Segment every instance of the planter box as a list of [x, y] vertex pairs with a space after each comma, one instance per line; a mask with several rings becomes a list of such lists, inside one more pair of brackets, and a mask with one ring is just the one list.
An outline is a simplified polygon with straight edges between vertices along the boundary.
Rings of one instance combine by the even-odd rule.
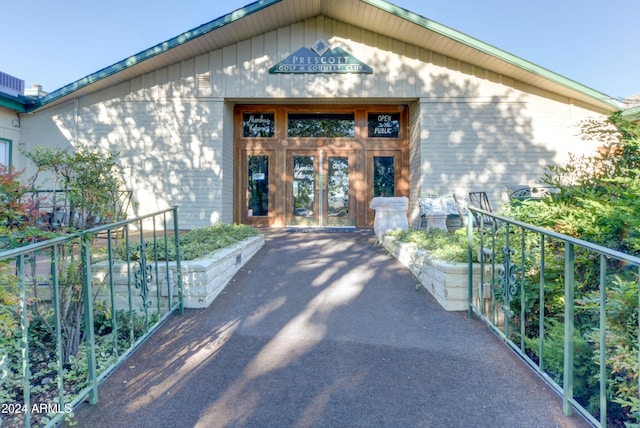
[[[398, 242], [390, 237], [384, 237], [381, 242], [385, 249], [411, 270], [414, 275], [446, 311], [460, 311], [468, 309], [468, 263], [449, 263], [429, 258], [428, 252], [417, 250], [413, 244]], [[474, 264], [473, 278], [480, 278], [480, 265]]]
[[[184, 308], [206, 308], [224, 289], [234, 275], [264, 244], [264, 237], [260, 235], [245, 240], [233, 246], [219, 250], [209, 258], [181, 262]], [[177, 286], [172, 285], [176, 282], [176, 262], [161, 262], [156, 263], [149, 262], [151, 276], [152, 280], [148, 288], [148, 305], [153, 306], [167, 307], [169, 293], [176, 299], [178, 295]], [[116, 309], [127, 309], [129, 305], [129, 278], [131, 278], [131, 285], [133, 305], [134, 310], [142, 308], [143, 302], [139, 291], [134, 285], [134, 269], [138, 267], [138, 263], [132, 262], [130, 270], [126, 263], [117, 263], [113, 267], [115, 302]], [[94, 281], [94, 289], [100, 287], [102, 291], [98, 293], [98, 298], [104, 300], [108, 299], [108, 267], [106, 261], [92, 266], [92, 274]], [[167, 279], [167, 266], [171, 273]]]

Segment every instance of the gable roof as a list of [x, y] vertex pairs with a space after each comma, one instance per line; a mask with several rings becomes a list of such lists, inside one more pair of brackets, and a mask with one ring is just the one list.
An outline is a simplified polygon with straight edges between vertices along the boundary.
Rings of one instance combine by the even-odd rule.
[[147, 73], [298, 22], [321, 15], [358, 27], [362, 28], [469, 63], [528, 84], [587, 104], [603, 110], [612, 112], [622, 109], [621, 103], [609, 96], [467, 35], [383, 0], [310, 0], [302, 2], [298, 0], [260, 0], [177, 36], [87, 76], [50, 93], [39, 100], [30, 110], [55, 104], [109, 87]]

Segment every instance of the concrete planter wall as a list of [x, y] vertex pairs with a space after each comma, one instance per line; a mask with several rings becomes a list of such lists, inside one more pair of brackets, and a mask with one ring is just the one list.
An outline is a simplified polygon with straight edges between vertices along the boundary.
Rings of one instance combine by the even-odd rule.
[[[245, 240], [233, 246], [219, 250], [209, 258], [181, 262], [184, 304], [184, 308], [207, 308], [224, 289], [234, 275], [264, 244], [264, 237], [260, 235]], [[157, 305], [159, 295], [161, 307], [167, 307], [169, 291], [176, 299], [178, 295], [177, 287], [167, 282], [166, 266], [173, 272], [169, 277], [176, 283], [176, 262], [158, 262], [157, 266], [150, 261], [152, 279], [148, 292], [150, 304], [153, 308]], [[132, 267], [130, 271], [125, 263], [114, 264], [113, 271], [116, 301], [116, 309], [128, 309], [128, 281], [130, 277], [133, 282], [134, 273], [137, 263], [131, 262]], [[92, 266], [92, 273], [94, 280], [94, 289], [100, 284], [104, 288], [108, 281], [108, 267], [106, 263], [99, 263]], [[141, 308], [143, 303], [139, 290], [132, 285], [133, 303], [133, 309]], [[105, 300], [109, 294], [104, 291], [98, 297]], [[160, 290], [159, 294], [156, 284], [156, 276], [158, 279], [157, 283]]]
[[[457, 311], [468, 310], [468, 263], [448, 263], [430, 258], [427, 252], [416, 249], [414, 245], [397, 241], [390, 237], [383, 237], [381, 242], [385, 249], [411, 270], [414, 275], [421, 283], [446, 311]], [[480, 266], [474, 264], [474, 278], [480, 278]]]

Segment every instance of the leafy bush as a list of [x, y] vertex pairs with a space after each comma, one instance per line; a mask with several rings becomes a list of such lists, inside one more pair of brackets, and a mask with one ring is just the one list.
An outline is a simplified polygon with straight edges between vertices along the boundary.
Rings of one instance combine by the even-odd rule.
[[121, 220], [118, 207], [124, 182], [121, 177], [121, 168], [117, 162], [118, 153], [104, 153], [98, 150], [79, 145], [75, 147], [75, 151], [71, 153], [59, 148], [45, 148], [38, 146], [35, 151], [23, 154], [37, 166], [37, 172], [31, 179], [31, 188], [36, 189], [39, 174], [46, 171], [52, 175], [47, 181], [48, 185], [53, 185], [51, 190], [62, 191], [62, 201], [58, 201], [57, 192], [52, 193], [52, 212], [56, 213], [59, 209], [73, 211], [66, 213], [70, 216], [67, 226], [83, 229], [94, 227], [99, 223], [104, 223]]
[[[550, 197], [540, 200], [520, 201], [504, 208], [502, 215], [640, 257], [640, 127], [623, 120], [618, 113], [603, 121], [591, 120], [581, 124], [584, 139], [602, 142], [597, 153], [586, 156], [571, 156], [566, 164], [549, 167], [540, 182], [557, 190]], [[520, 233], [502, 228], [495, 233], [495, 248], [502, 248], [509, 237], [510, 260], [518, 269], [517, 275], [520, 286], [507, 309], [511, 310], [509, 339], [516, 343], [523, 339], [528, 356], [535, 361], [540, 361], [539, 323], [544, 310], [544, 371], [561, 384], [563, 378], [565, 297], [564, 292], [564, 246], [561, 240], [545, 239], [544, 308], [540, 307], [539, 287], [541, 271], [539, 262], [540, 244], [538, 238], [521, 237]], [[640, 409], [638, 353], [639, 317], [637, 268], [628, 268], [613, 260], [608, 260], [606, 274], [606, 332], [607, 414], [609, 426], [640, 426]], [[600, 333], [599, 315], [600, 293], [600, 256], [581, 248], [575, 248], [574, 396], [578, 402], [596, 416], [600, 411], [599, 395]], [[390, 232], [394, 238], [430, 252], [435, 257], [448, 261], [467, 261], [467, 240], [463, 230], [452, 234], [436, 230], [426, 231], [407, 230]], [[497, 265], [503, 262], [504, 257], [499, 250], [493, 257]], [[496, 288], [495, 298], [501, 304], [501, 290]], [[524, 320], [520, 315], [522, 301], [526, 307]]]
[[389, 231], [386, 235], [401, 242], [410, 243], [415, 245], [417, 249], [426, 251], [435, 259], [453, 263], [462, 263], [468, 261], [468, 241], [466, 229], [459, 229], [452, 232], [432, 228], [428, 230], [420, 230], [412, 229], [400, 230], [398, 229]]
[[[215, 225], [199, 229], [194, 229], [180, 234], [180, 252], [181, 260], [194, 260], [208, 256], [220, 249], [228, 247], [251, 237], [257, 236], [261, 233], [255, 228], [247, 225], [219, 223]], [[175, 260], [175, 240], [169, 238], [169, 260]], [[164, 254], [159, 254], [158, 260], [164, 260]], [[164, 243], [160, 242], [160, 248], [164, 248]]]
[[6, 165], [0, 164], [0, 225], [9, 229], [22, 227], [26, 226], [32, 214], [30, 204], [23, 201], [24, 196], [28, 189], [20, 182], [20, 178], [24, 171], [16, 171], [12, 168], [8, 168]]
[[[186, 231], [180, 233], [180, 260], [194, 260], [210, 256], [220, 249], [228, 247], [251, 237], [260, 235], [259, 230], [248, 225], [219, 223], [208, 227]], [[163, 260], [176, 261], [175, 239], [168, 236], [166, 244], [164, 239], [157, 240], [155, 248], [157, 255], [152, 245], [148, 245], [146, 249], [147, 260]], [[127, 259], [126, 245], [120, 244], [114, 251], [116, 258], [123, 260]], [[129, 247], [129, 258], [136, 261], [139, 257], [139, 249], [133, 249]]]
[[[584, 138], [603, 143], [597, 153], [587, 156], [572, 156], [566, 164], [549, 167], [541, 182], [558, 190], [548, 198], [538, 201], [527, 201], [510, 207], [509, 215], [517, 220], [546, 228], [636, 256], [640, 254], [640, 126], [624, 121], [618, 113], [604, 121], [588, 120], [581, 125]], [[637, 426], [640, 409], [640, 398], [637, 387], [639, 375], [638, 358], [638, 270], [623, 269], [613, 261], [608, 261], [608, 271], [619, 273], [607, 276], [606, 305], [607, 322], [606, 343], [606, 369], [610, 375], [607, 381], [608, 418], [613, 425]], [[576, 297], [576, 344], [582, 355], [590, 355], [591, 367], [596, 368], [599, 364], [599, 258], [587, 251], [576, 251], [575, 289]], [[558, 303], [545, 308], [546, 316], [561, 322], [563, 309], [561, 285], [563, 275], [561, 263], [554, 263], [550, 256], [545, 275], [545, 295], [555, 296]], [[599, 376], [594, 370], [580, 371], [576, 367], [576, 397], [594, 413], [598, 412]], [[545, 352], [560, 352], [559, 345], [553, 341], [553, 335], [561, 333], [552, 325], [545, 339]], [[561, 376], [562, 370], [552, 357], [546, 356], [552, 377]], [[558, 260], [562, 260], [561, 247], [555, 251]], [[577, 366], [587, 365], [589, 361], [582, 358]], [[531, 350], [535, 358], [536, 348], [532, 345]]]
[[550, 166], [540, 181], [558, 190], [549, 197], [539, 201], [530, 201], [512, 206], [509, 215], [518, 220], [533, 224], [617, 250], [636, 255], [640, 253], [640, 127], [621, 118], [619, 114], [615, 114], [605, 121], [586, 121], [582, 126], [582, 133], [585, 138], [604, 142], [595, 154], [584, 156], [571, 156], [569, 161], [562, 165]]

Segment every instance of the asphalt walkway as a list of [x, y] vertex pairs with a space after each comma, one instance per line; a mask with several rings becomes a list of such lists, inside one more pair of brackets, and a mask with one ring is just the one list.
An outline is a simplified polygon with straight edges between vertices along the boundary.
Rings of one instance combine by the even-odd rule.
[[588, 427], [579, 416], [568, 417], [562, 414], [561, 398], [477, 320], [467, 318], [466, 313], [444, 311], [424, 289], [416, 289], [417, 282], [408, 270], [377, 245], [371, 229], [345, 233], [291, 231], [265, 232], [265, 246], [249, 261], [207, 310], [186, 310], [184, 315], [173, 316], [100, 386], [98, 405], [82, 404], [75, 413], [76, 427], [537, 427]]

